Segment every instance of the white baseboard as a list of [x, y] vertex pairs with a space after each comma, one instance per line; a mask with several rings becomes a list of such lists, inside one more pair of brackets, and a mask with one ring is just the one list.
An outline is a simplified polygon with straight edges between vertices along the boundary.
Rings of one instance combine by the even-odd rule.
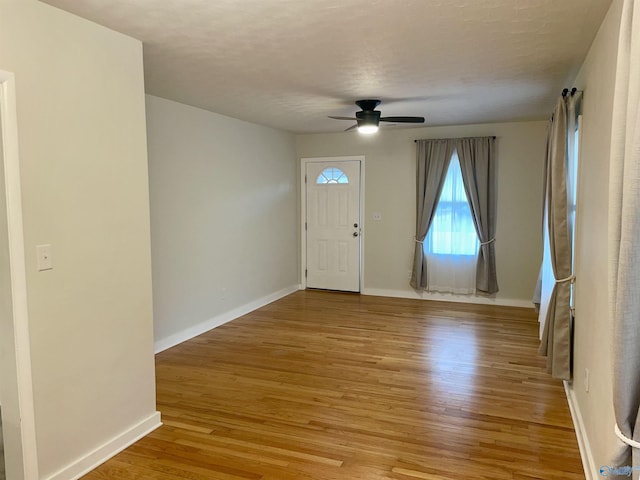
[[255, 300], [192, 326], [162, 339], [156, 341], [154, 345], [155, 353], [159, 353], [165, 350], [220, 326], [248, 313], [282, 298], [300, 289], [300, 285], [294, 285], [281, 290]]
[[462, 295], [422, 292], [411, 290], [392, 290], [369, 288], [364, 288], [361, 294], [375, 296], [382, 296], [400, 298], [416, 299], [440, 301], [502, 306], [518, 307], [534, 309], [532, 300], [511, 299], [487, 297], [472, 295]]
[[86, 474], [111, 458], [162, 425], [160, 412], [155, 412], [148, 417], [132, 427], [108, 441], [83, 457], [77, 460], [45, 479], [49, 480], [77, 480]]
[[598, 468], [595, 463], [583, 420], [579, 406], [573, 390], [569, 385], [567, 381], [564, 381], [564, 387], [569, 407], [575, 430], [584, 470], [586, 480], [594, 480], [600, 477]]

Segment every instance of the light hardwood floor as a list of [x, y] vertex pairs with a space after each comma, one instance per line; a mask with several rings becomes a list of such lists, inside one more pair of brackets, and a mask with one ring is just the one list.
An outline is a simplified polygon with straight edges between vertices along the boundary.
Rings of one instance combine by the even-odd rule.
[[398, 299], [303, 290], [223, 326], [157, 355], [157, 402], [165, 425], [83, 478], [87, 480], [117, 479], [324, 480], [456, 480], [460, 479], [561, 480], [584, 479], [576, 439], [561, 382], [545, 373], [545, 360], [537, 355], [537, 324], [533, 310]]

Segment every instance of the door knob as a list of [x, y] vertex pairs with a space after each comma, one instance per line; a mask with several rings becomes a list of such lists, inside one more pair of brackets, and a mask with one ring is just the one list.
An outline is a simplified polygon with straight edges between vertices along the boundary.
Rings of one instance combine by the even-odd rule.
[[357, 222], [356, 224], [355, 222], [353, 226], [355, 227], [353, 228], [355, 228], [359, 227], [358, 226]]
[[353, 235], [353, 237], [358, 237], [358, 232], [354, 232]]

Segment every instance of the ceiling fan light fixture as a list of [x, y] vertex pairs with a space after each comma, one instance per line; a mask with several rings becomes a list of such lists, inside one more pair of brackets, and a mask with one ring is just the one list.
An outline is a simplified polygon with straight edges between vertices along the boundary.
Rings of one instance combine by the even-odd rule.
[[370, 110], [372, 111], [365, 111], [357, 112], [356, 116], [358, 128], [358, 132], [362, 134], [373, 134], [377, 132], [379, 127], [380, 111]]
[[330, 116], [329, 118], [341, 120], [356, 120], [356, 124], [351, 126], [343, 131], [347, 132], [357, 128], [360, 134], [372, 134], [376, 133], [380, 122], [405, 123], [425, 123], [425, 117], [405, 116], [399, 116], [381, 117], [381, 112], [374, 109], [380, 104], [380, 100], [359, 100], [354, 103], [362, 110], [355, 113], [355, 117]]
[[366, 124], [358, 126], [358, 131], [359, 133], [367, 135], [376, 133], [379, 129], [378, 125], [372, 124]]

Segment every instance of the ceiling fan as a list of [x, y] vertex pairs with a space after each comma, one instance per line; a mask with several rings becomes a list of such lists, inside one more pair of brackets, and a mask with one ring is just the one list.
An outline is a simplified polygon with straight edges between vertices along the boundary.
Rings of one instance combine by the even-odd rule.
[[386, 117], [381, 117], [381, 112], [374, 109], [382, 102], [379, 100], [369, 100], [359, 100], [354, 103], [362, 110], [357, 112], [355, 117], [329, 116], [329, 118], [341, 120], [356, 120], [356, 124], [346, 129], [348, 131], [357, 128], [360, 133], [368, 134], [377, 132], [379, 126], [379, 122], [408, 123], [425, 123], [425, 117], [400, 116]]

